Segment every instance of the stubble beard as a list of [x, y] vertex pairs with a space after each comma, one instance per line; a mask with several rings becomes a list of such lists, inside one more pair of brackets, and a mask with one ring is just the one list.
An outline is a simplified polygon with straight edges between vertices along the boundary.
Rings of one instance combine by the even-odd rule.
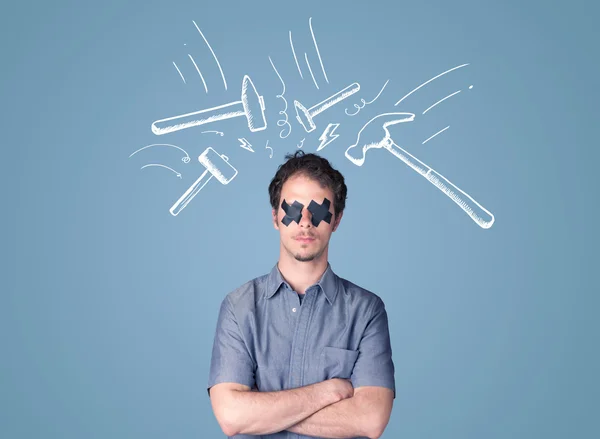
[[297, 253], [293, 254], [293, 256], [297, 261], [302, 262], [307, 262], [312, 261], [318, 258], [324, 253], [325, 249], [326, 248], [322, 248], [312, 253], [306, 254], [301, 253]]

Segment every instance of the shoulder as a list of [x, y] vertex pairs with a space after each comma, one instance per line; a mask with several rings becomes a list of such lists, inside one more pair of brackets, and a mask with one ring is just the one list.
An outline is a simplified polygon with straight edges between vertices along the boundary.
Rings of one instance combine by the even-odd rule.
[[361, 308], [365, 311], [370, 311], [380, 307], [384, 307], [383, 299], [376, 293], [369, 289], [343, 278], [338, 276], [342, 288], [342, 292], [347, 300], [351, 301], [353, 305]]
[[223, 300], [223, 303], [231, 308], [236, 314], [241, 311], [246, 311], [254, 310], [255, 305], [262, 297], [266, 289], [266, 284], [268, 273], [254, 278], [240, 285], [226, 295]]

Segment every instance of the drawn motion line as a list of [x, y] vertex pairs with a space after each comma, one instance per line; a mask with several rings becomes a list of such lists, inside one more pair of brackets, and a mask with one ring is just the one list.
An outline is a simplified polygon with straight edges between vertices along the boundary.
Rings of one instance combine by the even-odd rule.
[[470, 64], [466, 63], [452, 68], [430, 79], [417, 87], [403, 97], [398, 101], [396, 102], [394, 106], [396, 106], [401, 102], [407, 97], [425, 85], [438, 78], [452, 71], [463, 67], [468, 65]]
[[375, 98], [368, 102], [367, 102], [362, 98], [359, 100], [364, 104], [361, 106], [357, 104], [353, 104], [353, 106], [358, 109], [357, 110], [356, 112], [351, 114], [347, 112], [347, 109], [345, 109], [345, 113], [350, 116], [353, 116], [359, 113], [361, 109], [377, 100], [380, 95], [388, 84], [389, 80], [386, 81], [386, 82]]
[[135, 154], [140, 151], [144, 150], [144, 149], [156, 146], [166, 146], [176, 148], [182, 151], [186, 156], [181, 159], [184, 163], [189, 163], [191, 159], [190, 158], [188, 153], [183, 149], [175, 145], [169, 144], [150, 144], [139, 149], [132, 153], [129, 157], [130, 158]]
[[276, 95], [277, 98], [281, 98], [284, 102], [285, 108], [277, 113], [285, 115], [285, 119], [279, 119], [276, 124], [281, 127], [282, 126], [287, 125], [289, 129], [287, 134], [283, 137], [282, 134], [286, 129], [282, 129], [279, 134], [280, 138], [284, 139], [288, 137], [292, 130], [291, 124], [288, 121], [287, 107], [288, 107], [287, 101], [284, 97], [285, 91], [286, 89], [285, 84], [281, 76], [275, 66], [269, 55], [269, 60], [274, 70], [282, 84], [283, 89], [281, 94]]
[[192, 56], [189, 53], [188, 55], [189, 57], [197, 71], [203, 83], [205, 90], [206, 94], [208, 91], [207, 85], [203, 76], [200, 70]]
[[447, 126], [430, 137], [421, 143], [424, 144], [441, 133], [448, 129], [451, 126]]
[[210, 50], [216, 62], [221, 74], [223, 81], [225, 89], [226, 91], [227, 89], [227, 85], [223, 71], [215, 53], [202, 32], [194, 20], [193, 23], [196, 28], [204, 40], [206, 44]]
[[312, 26], [312, 17], [310, 17], [309, 20], [309, 25], [311, 33], [315, 47], [320, 63], [323, 73], [327, 83], [329, 83], [323, 64], [320, 54], [319, 50], [315, 37]]
[[269, 158], [272, 158], [273, 156], [273, 148], [269, 146], [268, 145], [268, 141], [269, 143], [268, 139], [265, 147], [265, 149], [270, 149], [270, 154]]
[[319, 89], [319, 87], [315, 79], [312, 69], [308, 60], [308, 57], [306, 51], [305, 54], [305, 60], [307, 64], [308, 68], [314, 83], [317, 89]]
[[177, 70], [180, 76], [184, 83], [186, 83], [186, 81], [183, 75], [178, 67], [174, 61], [173, 60], [173, 64]]
[[290, 44], [297, 68], [302, 79], [303, 79], [302, 70], [301, 72], [300, 66], [298, 62], [293, 44], [292, 37], [292, 33], [293, 32], [289, 31], [289, 38]]
[[143, 166], [139, 169], [143, 169], [147, 167], [162, 167], [167, 169], [171, 171], [176, 174], [177, 177], [181, 179], [182, 178], [181, 173], [180, 173], [169, 167], [161, 164], [148, 164]]
[[432, 105], [425, 110], [422, 114], [424, 114], [428, 112], [428, 111], [436, 106], [440, 103], [449, 98], [461, 92], [461, 90], [459, 90], [443, 98]]

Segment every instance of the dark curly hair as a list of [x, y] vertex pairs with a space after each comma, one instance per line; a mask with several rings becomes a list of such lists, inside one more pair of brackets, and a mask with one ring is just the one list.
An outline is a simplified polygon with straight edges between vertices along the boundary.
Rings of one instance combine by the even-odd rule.
[[328, 160], [314, 153], [306, 153], [302, 150], [298, 150], [293, 154], [286, 154], [285, 157], [286, 162], [279, 166], [277, 171], [268, 188], [271, 206], [276, 212], [279, 208], [282, 188], [284, 184], [290, 177], [298, 175], [303, 175], [319, 183], [322, 187], [331, 189], [334, 194], [333, 206], [336, 218], [342, 213], [345, 208], [347, 193], [347, 187], [343, 176], [340, 172], [333, 168]]

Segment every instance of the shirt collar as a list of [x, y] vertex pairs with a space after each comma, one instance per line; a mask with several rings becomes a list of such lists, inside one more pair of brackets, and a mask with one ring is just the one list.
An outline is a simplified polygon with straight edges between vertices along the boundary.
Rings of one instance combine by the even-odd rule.
[[[328, 262], [327, 267], [320, 280], [315, 285], [319, 285], [326, 297], [329, 303], [333, 304], [338, 291], [338, 277], [333, 271], [329, 262]], [[276, 263], [267, 277], [266, 284], [265, 298], [269, 299], [279, 290], [282, 284], [285, 284], [291, 291], [293, 290], [283, 277]]]

